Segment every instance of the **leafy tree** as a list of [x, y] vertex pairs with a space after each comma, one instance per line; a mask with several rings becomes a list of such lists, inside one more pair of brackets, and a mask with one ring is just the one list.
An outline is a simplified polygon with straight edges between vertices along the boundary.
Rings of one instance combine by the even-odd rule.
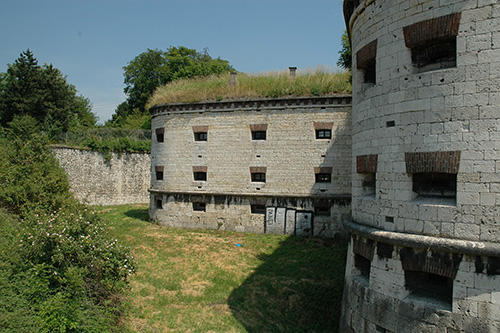
[[132, 108], [128, 103], [129, 102], [125, 101], [118, 105], [116, 109], [115, 108], [115, 113], [113, 114], [111, 119], [104, 124], [108, 127], [118, 127], [122, 125], [126, 120], [127, 116], [133, 113], [133, 109]]
[[96, 122], [96, 117], [91, 111], [91, 105], [88, 99], [77, 95], [76, 87], [68, 83], [61, 72], [51, 64], [40, 66], [32, 52], [28, 49], [12, 64], [8, 64], [8, 69], [5, 75], [0, 76], [0, 125], [5, 127], [17, 116], [30, 116], [36, 120], [43, 130], [53, 134], [71, 129], [94, 126]]
[[234, 70], [228, 61], [218, 58], [214, 59], [209, 55], [206, 49], [201, 53], [195, 50], [181, 46], [179, 47], [170, 47], [166, 51], [149, 49], [136, 57], [124, 68], [124, 80], [125, 86], [124, 91], [128, 96], [127, 103], [131, 109], [137, 109], [140, 113], [145, 113], [145, 106], [147, 101], [157, 87], [163, 85], [180, 78], [189, 78], [199, 76], [205, 76], [229, 72]]
[[349, 37], [346, 30], [344, 30], [344, 31], [341, 38], [341, 44], [342, 48], [339, 52], [340, 56], [338, 62], [337, 60], [337, 65], [345, 69], [351, 70], [352, 68], [352, 57], [350, 45]]

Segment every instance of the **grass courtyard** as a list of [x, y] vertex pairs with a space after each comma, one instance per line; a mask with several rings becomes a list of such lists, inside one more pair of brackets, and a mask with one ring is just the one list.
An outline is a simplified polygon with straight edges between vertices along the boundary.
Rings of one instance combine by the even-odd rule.
[[262, 235], [222, 231], [167, 228], [148, 222], [147, 205], [124, 205], [98, 208], [99, 213], [109, 224], [111, 234], [124, 244], [132, 248], [136, 262], [136, 272], [131, 278], [129, 301], [121, 330], [141, 332], [336, 332], [338, 327], [345, 265], [346, 242], [342, 241], [279, 235]]

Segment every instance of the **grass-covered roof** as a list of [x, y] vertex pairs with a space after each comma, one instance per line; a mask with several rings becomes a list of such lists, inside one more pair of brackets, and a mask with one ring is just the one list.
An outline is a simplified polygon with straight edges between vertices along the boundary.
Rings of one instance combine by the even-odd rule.
[[198, 102], [256, 98], [274, 98], [290, 96], [318, 96], [342, 94], [351, 94], [350, 72], [345, 71], [337, 72], [321, 69], [299, 71], [294, 78], [287, 72], [272, 72], [254, 75], [239, 73], [237, 77], [237, 84], [229, 85], [230, 74], [199, 78], [178, 80], [158, 88], [148, 102], [147, 107], [149, 108], [155, 105], [177, 103], [193, 103]]

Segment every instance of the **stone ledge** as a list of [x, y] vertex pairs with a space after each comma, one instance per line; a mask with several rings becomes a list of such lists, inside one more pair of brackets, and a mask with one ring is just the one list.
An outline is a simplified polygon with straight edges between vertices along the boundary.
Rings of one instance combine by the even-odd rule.
[[429, 236], [395, 232], [382, 230], [359, 224], [353, 221], [345, 220], [344, 225], [347, 231], [373, 240], [404, 247], [410, 247], [445, 252], [458, 253], [476, 256], [489, 256], [500, 257], [500, 244], [496, 243], [443, 238]]
[[222, 112], [226, 111], [234, 111], [235, 109], [247, 111], [255, 111], [266, 108], [271, 109], [289, 107], [287, 108], [296, 107], [295, 108], [311, 106], [322, 106], [341, 107], [350, 106], [352, 101], [351, 95], [328, 95], [326, 96], [292, 97], [272, 98], [263, 98], [245, 99], [201, 102], [185, 103], [159, 104], [150, 108], [150, 112], [153, 117], [168, 112], [178, 112], [182, 113], [216, 111]]
[[[104, 155], [105, 153], [93, 150], [87, 147], [77, 147], [68, 145], [58, 144], [50, 144], [46, 146], [51, 149], [64, 149], [78, 151], [84, 151], [99, 154]], [[152, 155], [148, 152], [141, 152], [137, 151], [131, 152], [126, 152], [110, 151], [109, 153], [121, 155], [137, 155], [135, 154], [142, 155]]]
[[233, 193], [211, 192], [205, 192], [201, 191], [197, 192], [187, 191], [170, 191], [166, 190], [154, 189], [151, 188], [147, 191], [153, 194], [181, 195], [187, 195], [210, 196], [228, 196], [249, 197], [272, 198], [291, 198], [300, 199], [300, 198], [313, 200], [318, 199], [327, 199], [334, 200], [351, 201], [351, 194], [326, 195], [322, 195], [288, 194], [287, 195], [281, 194], [271, 194], [249, 193]]

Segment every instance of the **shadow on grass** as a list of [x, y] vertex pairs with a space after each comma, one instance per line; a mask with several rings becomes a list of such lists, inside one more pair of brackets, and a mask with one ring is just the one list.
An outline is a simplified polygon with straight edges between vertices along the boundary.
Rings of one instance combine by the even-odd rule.
[[265, 255], [260, 259], [264, 261], [246, 281], [231, 293], [228, 303], [235, 318], [242, 323], [249, 332], [338, 332], [343, 287], [347, 242], [339, 240], [327, 240], [312, 238], [288, 237], [276, 251], [269, 255]]
[[125, 215], [132, 218], [148, 222], [149, 220], [148, 208], [143, 208], [145, 209], [132, 209], [128, 210], [123, 214]]

